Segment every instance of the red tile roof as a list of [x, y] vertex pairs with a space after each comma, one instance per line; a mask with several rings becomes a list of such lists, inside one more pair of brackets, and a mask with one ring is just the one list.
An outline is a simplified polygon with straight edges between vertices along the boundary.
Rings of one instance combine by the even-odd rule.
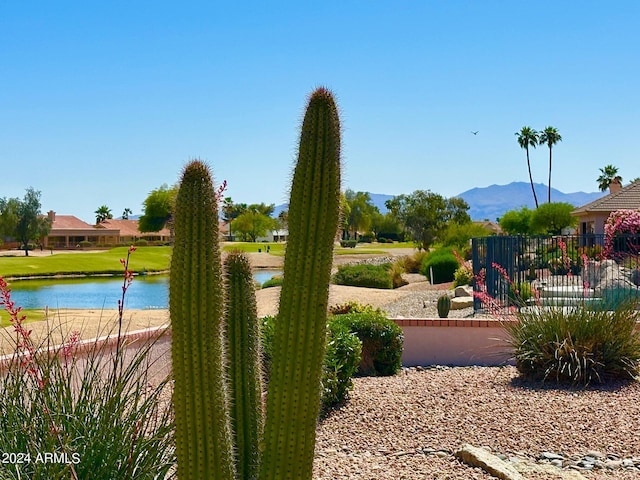
[[612, 212], [617, 210], [626, 209], [640, 210], [640, 179], [624, 187], [618, 192], [607, 195], [574, 210], [571, 214], [577, 216], [592, 212]]

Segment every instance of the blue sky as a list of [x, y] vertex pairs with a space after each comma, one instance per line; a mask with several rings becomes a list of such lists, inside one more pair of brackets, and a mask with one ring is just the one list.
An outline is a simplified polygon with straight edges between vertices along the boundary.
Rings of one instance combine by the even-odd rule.
[[[22, 197], [27, 187], [42, 191], [42, 208], [93, 222], [98, 206], [107, 205], [117, 217], [127, 207], [139, 214], [147, 194], [164, 183], [175, 184], [187, 160], [197, 157], [210, 163], [216, 179], [228, 181], [227, 195], [237, 202], [285, 203], [297, 147], [299, 126], [308, 94], [319, 84], [332, 89], [340, 106], [343, 131], [344, 188], [398, 195], [422, 188], [450, 197], [472, 188], [528, 180], [525, 155], [513, 134], [526, 124], [540, 130], [549, 125], [557, 127], [564, 140], [554, 148], [552, 186], [564, 192], [596, 191], [599, 168], [613, 163], [626, 182], [640, 175], [636, 150], [640, 113], [640, 35], [637, 28], [640, 6], [637, 1], [597, 2], [418, 1], [226, 2], [111, 1], [107, 2], [0, 0], [0, 197]], [[548, 148], [531, 151], [534, 181], [547, 184]]]

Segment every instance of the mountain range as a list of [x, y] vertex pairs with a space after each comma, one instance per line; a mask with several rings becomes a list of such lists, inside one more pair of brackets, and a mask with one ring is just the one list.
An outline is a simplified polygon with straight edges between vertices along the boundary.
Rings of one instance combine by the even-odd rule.
[[[507, 211], [521, 208], [525, 205], [532, 210], [535, 206], [530, 183], [524, 182], [513, 182], [506, 185], [493, 185], [486, 187], [478, 187], [463, 192], [454, 196], [464, 199], [470, 206], [468, 212], [472, 220], [486, 220], [495, 221]], [[565, 202], [578, 207], [595, 200], [607, 194], [607, 192], [596, 192], [588, 193], [584, 192], [564, 193], [552, 187], [551, 192], [551, 202]], [[369, 193], [372, 203], [377, 206], [381, 213], [386, 213], [387, 209], [385, 205], [386, 201], [392, 199], [395, 195]], [[534, 183], [535, 189], [539, 204], [546, 203], [549, 188], [544, 184]], [[274, 216], [278, 216], [279, 212], [287, 208], [287, 203], [275, 207]]]

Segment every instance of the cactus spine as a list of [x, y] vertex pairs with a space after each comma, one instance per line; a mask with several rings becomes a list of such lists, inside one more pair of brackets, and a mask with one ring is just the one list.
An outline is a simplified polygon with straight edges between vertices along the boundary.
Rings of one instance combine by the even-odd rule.
[[229, 366], [227, 374], [230, 384], [230, 396], [231, 400], [230, 415], [236, 453], [236, 466], [239, 479], [258, 479], [263, 421], [262, 386], [260, 355], [260, 330], [257, 312], [254, 283], [249, 260], [244, 254], [238, 251], [231, 251], [224, 260], [224, 273], [226, 281], [227, 303], [226, 322]]
[[334, 242], [338, 224], [340, 196], [340, 128], [337, 108], [331, 93], [320, 87], [310, 96], [302, 126], [297, 164], [294, 173], [290, 196], [288, 224], [289, 230], [278, 319], [275, 327], [273, 345], [273, 360], [269, 382], [261, 475], [261, 479], [311, 479], [315, 440], [315, 430], [320, 404], [320, 384], [325, 344], [328, 294]]
[[221, 261], [218, 240], [217, 201], [208, 166], [197, 160], [188, 164], [184, 170], [176, 199], [174, 219], [174, 244], [171, 262], [169, 299], [172, 330], [172, 364], [174, 379], [174, 401], [176, 428], [176, 452], [178, 460], [178, 477], [182, 480], [235, 479], [232, 437], [228, 409], [228, 395], [224, 372], [224, 346], [222, 338], [224, 307]]
[[438, 298], [437, 303], [437, 308], [438, 314], [440, 318], [447, 318], [450, 310], [451, 304], [451, 300], [449, 296], [444, 294]]

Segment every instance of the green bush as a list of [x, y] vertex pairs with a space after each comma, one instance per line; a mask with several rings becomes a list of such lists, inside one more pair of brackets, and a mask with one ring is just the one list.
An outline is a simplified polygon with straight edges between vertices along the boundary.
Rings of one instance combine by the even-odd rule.
[[[461, 266], [450, 248], [441, 248], [427, 254], [422, 263], [421, 273], [427, 277], [431, 283], [442, 283], [454, 281], [455, 271]], [[433, 273], [433, 280], [431, 277], [431, 273]]]
[[328, 324], [327, 337], [327, 344], [323, 369], [321, 403], [324, 412], [344, 402], [353, 385], [352, 378], [356, 372], [361, 361], [362, 343], [357, 336], [350, 332], [346, 326], [339, 322], [331, 320]]
[[454, 275], [454, 286], [470, 285], [473, 278], [473, 272], [468, 268], [464, 266], [460, 266], [455, 270]]
[[628, 302], [611, 311], [590, 308], [587, 304], [566, 308], [523, 309], [516, 314], [517, 321], [504, 323], [510, 345], [514, 351], [517, 369], [523, 376], [537, 380], [550, 380], [558, 382], [586, 386], [593, 382], [602, 383], [612, 378], [621, 378], [632, 379], [640, 373], [640, 334], [634, 329], [640, 313], [635, 310], [633, 303]]
[[355, 248], [358, 242], [355, 240], [341, 240], [340, 243], [341, 247], [346, 248]]
[[353, 313], [335, 316], [334, 320], [344, 325], [362, 341], [362, 357], [357, 372], [364, 375], [383, 376], [395, 375], [401, 367], [401, 361], [404, 337], [401, 328], [379, 311], [375, 312]]
[[134, 245], [137, 246], [148, 246], [149, 242], [147, 240], [143, 239], [139, 239], [135, 241]]
[[529, 300], [535, 296], [534, 292], [530, 284], [526, 282], [517, 282], [519, 283], [514, 283], [509, 286], [508, 298], [510, 304], [518, 307], [522, 307], [527, 305]]
[[79, 248], [89, 248], [93, 246], [92, 242], [85, 240], [81, 241], [78, 245], [81, 247]]
[[360, 243], [372, 243], [375, 239], [375, 235], [372, 233], [367, 233], [365, 234], [359, 236], [358, 241]]
[[333, 277], [334, 284], [362, 287], [386, 289], [393, 289], [393, 279], [388, 266], [380, 265], [373, 265], [365, 264], [351, 265], [350, 264], [339, 266], [337, 273]]
[[[323, 413], [343, 402], [352, 386], [352, 378], [356, 371], [359, 364], [362, 347], [362, 342], [343, 325], [330, 319], [327, 325], [327, 343], [323, 368], [321, 401]], [[271, 364], [271, 356], [275, 324], [277, 320], [275, 316], [267, 316], [262, 319], [261, 332], [263, 363], [266, 381], [268, 380]]]
[[281, 275], [276, 275], [271, 278], [263, 283], [260, 288], [266, 288], [280, 286], [282, 285], [284, 277]]
[[341, 304], [337, 304], [329, 307], [329, 315], [343, 315], [349, 313], [371, 313], [382, 314], [382, 311], [378, 308], [376, 308], [368, 304], [361, 304], [356, 301], [351, 301]]

